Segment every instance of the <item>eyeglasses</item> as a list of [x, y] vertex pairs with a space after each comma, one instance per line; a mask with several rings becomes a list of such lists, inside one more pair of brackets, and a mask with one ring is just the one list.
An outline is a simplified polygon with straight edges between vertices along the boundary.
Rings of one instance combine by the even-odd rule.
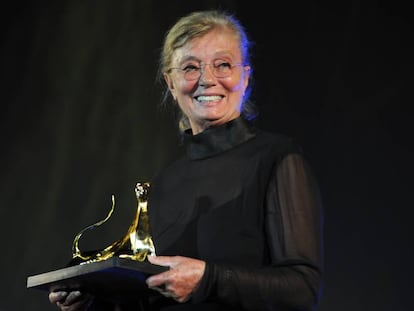
[[177, 67], [173, 67], [168, 70], [168, 72], [174, 69], [182, 73], [185, 80], [190, 81], [196, 80], [200, 78], [201, 73], [205, 71], [205, 66], [210, 65], [213, 75], [217, 78], [226, 78], [232, 75], [233, 71], [233, 68], [244, 65], [241, 63], [232, 63], [225, 61], [221, 60], [217, 60], [212, 63], [196, 63], [186, 64], [183, 68]]

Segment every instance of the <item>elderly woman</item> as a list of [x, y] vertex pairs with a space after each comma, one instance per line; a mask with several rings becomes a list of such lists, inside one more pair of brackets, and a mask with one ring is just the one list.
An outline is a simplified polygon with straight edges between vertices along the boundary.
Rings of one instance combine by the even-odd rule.
[[[243, 27], [233, 16], [217, 11], [193, 12], [181, 19], [167, 32], [161, 57], [161, 72], [168, 88], [167, 92], [181, 111], [180, 127], [186, 146], [186, 154], [164, 169], [153, 179], [149, 203], [149, 216], [152, 235], [158, 255], [147, 257], [151, 263], [170, 267], [168, 271], [147, 278], [148, 286], [162, 294], [147, 298], [141, 309], [155, 310], [313, 310], [318, 304], [321, 288], [322, 261], [323, 257], [321, 208], [317, 186], [310, 169], [299, 147], [288, 137], [259, 130], [250, 122], [253, 117], [249, 95], [249, 83], [252, 73], [249, 57], [249, 41]], [[49, 295], [50, 302], [59, 304], [61, 310], [82, 310], [91, 303], [89, 295], [78, 292], [54, 292]]]

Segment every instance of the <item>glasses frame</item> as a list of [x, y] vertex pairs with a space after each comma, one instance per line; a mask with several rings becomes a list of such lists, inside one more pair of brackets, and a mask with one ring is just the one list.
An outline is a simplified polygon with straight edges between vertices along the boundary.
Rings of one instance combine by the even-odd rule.
[[[215, 66], [214, 63], [199, 63], [199, 67], [197, 71], [193, 71], [198, 73], [198, 76], [194, 78], [187, 78], [186, 75], [190, 72], [187, 72], [185, 68], [176, 67], [172, 67], [167, 70], [167, 73], [169, 73], [173, 70], [177, 70], [181, 73], [182, 73], [185, 80], [188, 81], [193, 81], [198, 80], [205, 71], [205, 66], [209, 65], [211, 69], [214, 76], [219, 79], [226, 78], [232, 75], [233, 71], [232, 72], [233, 68], [237, 67], [241, 67], [248, 66], [240, 62], [232, 63], [227, 61], [225, 62], [224, 62], [219, 65]], [[230, 74], [222, 76], [223, 75], [217, 74], [216, 68], [217, 68], [224, 63], [228, 63], [230, 65], [229, 70], [230, 70]]]

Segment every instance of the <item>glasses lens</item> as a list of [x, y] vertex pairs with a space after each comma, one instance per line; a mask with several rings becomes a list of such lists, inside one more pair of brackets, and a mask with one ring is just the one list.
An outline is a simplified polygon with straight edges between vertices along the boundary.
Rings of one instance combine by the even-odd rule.
[[184, 79], [190, 81], [198, 79], [200, 76], [200, 69], [193, 69], [195, 70], [185, 71], [184, 72]]
[[213, 66], [213, 71], [215, 76], [219, 78], [224, 78], [230, 76], [232, 73], [232, 66], [231, 64], [227, 62], [219, 61], [220, 62], [216, 62]]

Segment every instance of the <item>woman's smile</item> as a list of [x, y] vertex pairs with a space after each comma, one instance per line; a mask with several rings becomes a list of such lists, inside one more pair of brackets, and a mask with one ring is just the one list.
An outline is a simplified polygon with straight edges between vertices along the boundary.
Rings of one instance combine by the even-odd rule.
[[197, 101], [200, 103], [207, 104], [214, 102], [220, 101], [224, 96], [216, 95], [199, 95], [201, 96], [196, 96], [195, 99]]

